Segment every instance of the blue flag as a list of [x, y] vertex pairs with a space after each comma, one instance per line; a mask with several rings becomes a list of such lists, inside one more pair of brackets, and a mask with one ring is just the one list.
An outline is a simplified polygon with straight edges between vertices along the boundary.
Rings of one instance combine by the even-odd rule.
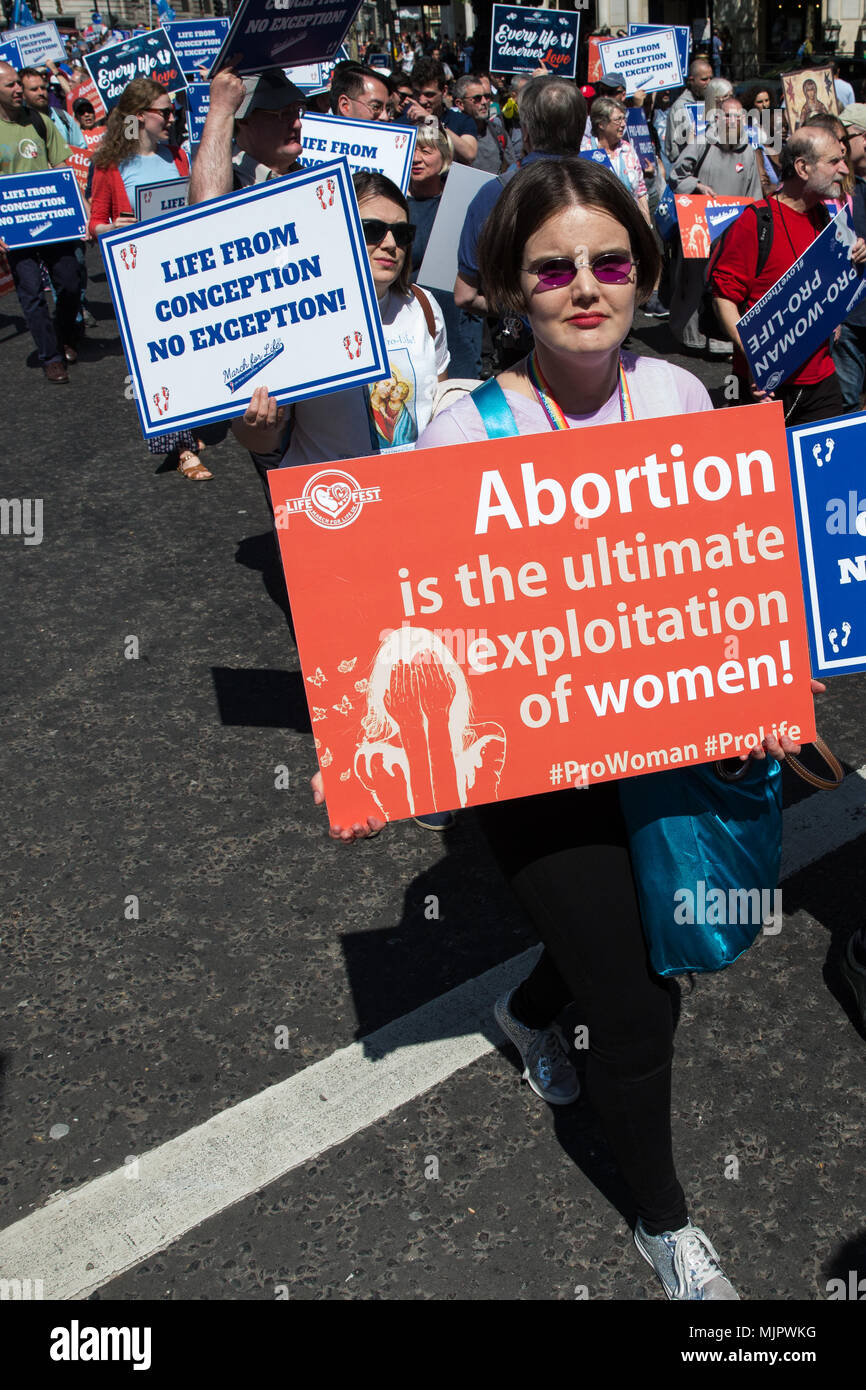
[[157, 0], [157, 10], [160, 21], [174, 21], [176, 18], [175, 12], [168, 0]]
[[25, 27], [35, 24], [36, 22], [30, 10], [26, 0], [14, 0], [13, 23], [13, 27]]

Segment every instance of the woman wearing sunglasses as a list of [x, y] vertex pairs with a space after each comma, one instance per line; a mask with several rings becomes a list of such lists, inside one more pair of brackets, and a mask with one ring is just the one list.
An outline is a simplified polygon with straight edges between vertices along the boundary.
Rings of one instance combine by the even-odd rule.
[[[411, 253], [414, 234], [407, 203], [397, 186], [378, 173], [358, 173], [353, 179], [389, 360], [389, 380], [366, 387], [355, 387], [294, 404], [290, 412], [277, 408], [264, 385], [254, 392], [245, 415], [231, 424], [235, 435], [254, 455], [277, 456], [284, 467], [411, 449], [430, 419], [437, 383], [447, 376], [449, 356], [442, 313], [433, 296], [411, 285]], [[343, 346], [350, 360], [363, 349], [353, 333], [347, 335]]]
[[[496, 1020], [521, 1053], [528, 1082], [549, 1103], [566, 1105], [578, 1096], [578, 1080], [553, 1022], [572, 1000], [589, 1032], [585, 1090], [634, 1202], [636, 1244], [672, 1299], [729, 1301], [737, 1297], [706, 1234], [691, 1223], [674, 1164], [671, 1129], [672, 993], [649, 962], [616, 782], [485, 805], [478, 811], [493, 852], [546, 948], [528, 979], [496, 1003]], [[524, 169], [507, 185], [481, 235], [478, 265], [485, 295], [496, 311], [525, 315], [536, 339], [532, 355], [496, 378], [520, 435], [711, 410], [711, 399], [697, 378], [660, 358], [639, 358], [622, 350], [636, 308], [651, 292], [659, 264], [655, 240], [633, 197], [610, 171], [587, 160], [543, 160]], [[488, 438], [484, 419], [471, 395], [436, 417], [419, 441], [419, 447], [459, 445]], [[365, 826], [331, 827], [331, 836], [349, 841], [382, 828], [376, 817]], [[797, 751], [790, 740], [764, 744], [773, 758]], [[314, 798], [322, 803], [321, 781], [315, 778]], [[616, 457], [593, 464], [613, 467]]]
[[175, 114], [171, 98], [164, 88], [150, 79], [140, 78], [129, 83], [109, 115], [104, 136], [93, 156], [94, 169], [90, 231], [96, 235], [136, 222], [135, 211], [136, 188], [140, 185], [154, 184], [189, 176], [189, 160], [182, 149], [167, 142]]
[[[93, 155], [93, 174], [90, 233], [96, 236], [135, 222], [136, 187], [189, 177], [190, 169], [186, 153], [180, 147], [167, 143], [175, 113], [171, 98], [164, 88], [151, 79], [139, 78], [129, 83], [109, 115], [104, 136]], [[176, 458], [178, 471], [194, 482], [213, 478], [196, 453], [201, 445], [189, 430], [158, 436], [147, 441], [149, 452]]]

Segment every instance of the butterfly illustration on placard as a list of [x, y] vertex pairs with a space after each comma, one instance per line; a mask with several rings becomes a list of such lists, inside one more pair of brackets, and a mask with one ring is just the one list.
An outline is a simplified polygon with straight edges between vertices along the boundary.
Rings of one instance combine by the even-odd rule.
[[326, 718], [327, 714], [327, 708], [312, 706], [312, 722], [318, 722]]
[[349, 700], [347, 695], [344, 694], [339, 705], [333, 705], [332, 709], [336, 712], [341, 714], [346, 717], [353, 708], [352, 704]]
[[307, 681], [319, 687], [328, 679], [320, 667], [318, 667], [314, 675], [306, 677]]
[[330, 765], [333, 760], [333, 755], [329, 749], [326, 749], [320, 758], [320, 763], [322, 767], [326, 767]]
[[338, 671], [342, 673], [347, 673], [353, 670], [357, 662], [357, 657], [341, 661], [338, 665]]

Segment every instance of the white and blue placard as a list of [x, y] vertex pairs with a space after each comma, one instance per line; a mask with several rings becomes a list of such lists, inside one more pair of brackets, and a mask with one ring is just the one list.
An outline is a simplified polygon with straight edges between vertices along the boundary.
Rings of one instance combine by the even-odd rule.
[[689, 56], [691, 45], [691, 35], [688, 26], [665, 26], [635, 23], [628, 23], [628, 36], [632, 37], [644, 34], [657, 32], [661, 27], [668, 27], [673, 28], [675, 34], [682, 73], [686, 75], [689, 64]]
[[55, 22], [49, 21], [18, 28], [14, 28], [0, 33], [0, 40], [4, 43], [13, 41], [17, 44], [22, 60], [22, 66], [43, 66], [46, 60], [66, 61], [67, 56], [65, 47]]
[[612, 163], [607, 152], [600, 148], [590, 148], [578, 150], [578, 157], [585, 159], [603, 166], [614, 172]]
[[809, 248], [738, 322], [738, 332], [756, 384], [761, 389], [773, 391], [830, 338], [834, 330], [861, 301], [866, 290], [866, 280], [849, 259], [856, 236], [848, 207], [841, 210]]
[[302, 118], [302, 152], [298, 162], [305, 168], [314, 168], [341, 156], [347, 160], [352, 174], [364, 171], [379, 172], [396, 184], [405, 194], [408, 190], [417, 132], [417, 127], [379, 121], [365, 121], [308, 113]]
[[689, 143], [694, 143], [705, 136], [706, 130], [705, 102], [690, 102], [684, 104], [683, 108], [691, 124], [692, 130], [692, 135]]
[[745, 203], [737, 204], [719, 204], [710, 206], [709, 202], [706, 209], [706, 220], [711, 244], [741, 215], [749, 204]]
[[135, 191], [136, 205], [136, 218], [140, 221], [148, 221], [188, 206], [189, 178], [179, 178], [164, 181], [160, 183], [137, 186]]
[[20, 48], [16, 40], [3, 36], [0, 39], [0, 61], [4, 61], [12, 65], [16, 71], [26, 66], [22, 56]]
[[572, 11], [494, 4], [492, 8], [490, 61], [490, 72], [511, 74], [532, 72], [542, 64], [554, 75], [569, 79], [575, 78], [580, 15]]
[[337, 64], [350, 59], [350, 54], [343, 44], [332, 59], [318, 63], [292, 68], [286, 68], [285, 73], [288, 79], [301, 90], [307, 93], [321, 92], [327, 89], [330, 83], [331, 76]]
[[629, 38], [609, 39], [599, 42], [598, 48], [603, 74], [619, 71], [625, 82], [626, 94], [630, 96], [639, 90], [650, 92], [682, 86], [684, 81], [676, 35], [673, 28], [667, 27], [650, 33]]
[[41, 172], [9, 175], [0, 178], [0, 239], [13, 249], [81, 239], [87, 231], [87, 217], [75, 175], [71, 168], [65, 166]]
[[866, 445], [866, 416], [859, 413], [787, 430], [813, 674], [817, 677], [866, 672], [866, 491], [863, 462]]
[[373, 53], [368, 56], [367, 64], [370, 68], [388, 73], [391, 71], [392, 62], [388, 54], [382, 53]]
[[120, 43], [85, 54], [83, 60], [106, 108], [110, 111], [117, 102], [128, 84], [134, 79], [146, 77], [157, 82], [170, 94], [186, 87], [187, 82], [179, 60], [164, 29], [159, 28]]
[[197, 76], [199, 67], [210, 68], [224, 41], [230, 26], [230, 20], [226, 18], [208, 17], [164, 22], [163, 26], [179, 59], [183, 72], [189, 77]]
[[668, 240], [678, 228], [678, 220], [676, 210], [676, 201], [672, 190], [669, 185], [665, 185], [665, 189], [655, 210], [654, 217], [656, 228], [663, 240]]
[[230, 63], [241, 76], [257, 74], [272, 67], [286, 68], [327, 61], [337, 53], [360, 7], [361, 0], [241, 0], [228, 34], [211, 70], [211, 76]]
[[655, 164], [657, 160], [656, 152], [652, 140], [644, 112], [640, 107], [633, 107], [626, 110], [628, 137], [634, 146], [643, 167], [649, 164]]
[[186, 89], [187, 113], [187, 131], [193, 153], [197, 145], [200, 141], [209, 109], [210, 95], [210, 84], [202, 82], [190, 83]]
[[271, 181], [99, 237], [143, 432], [149, 437], [243, 414], [256, 387], [263, 385], [283, 404], [383, 379], [389, 366], [372, 277], [347, 161], [340, 159], [314, 170]]

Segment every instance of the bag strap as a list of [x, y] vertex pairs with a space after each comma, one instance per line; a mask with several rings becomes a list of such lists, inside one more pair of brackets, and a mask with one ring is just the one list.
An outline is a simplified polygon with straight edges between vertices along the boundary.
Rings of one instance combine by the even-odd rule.
[[428, 297], [423, 290], [413, 283], [410, 286], [412, 293], [422, 309], [427, 327], [430, 337], [435, 339], [436, 333], [435, 319], [432, 306]]
[[812, 771], [800, 762], [798, 758], [790, 754], [786, 754], [786, 761], [803, 780], [820, 789], [836, 789], [844, 779], [844, 771], [840, 763], [824, 741], [820, 736], [815, 736], [814, 747], [834, 775], [833, 778], [823, 777]]
[[[823, 777], [807, 768], [799, 759], [790, 753], [786, 754], [785, 761], [798, 776], [808, 783], [819, 789], [828, 790], [837, 788], [844, 779], [844, 771], [840, 763], [819, 734], [815, 739], [813, 745], [833, 774], [833, 778]], [[730, 768], [726, 763], [717, 761], [714, 765], [715, 772], [723, 782], [735, 782], [745, 776], [750, 764], [747, 760]]]
[[516, 422], [503, 390], [495, 378], [489, 378], [469, 394], [480, 415], [489, 439], [512, 437], [519, 433]]
[[31, 107], [27, 107], [26, 112], [27, 118], [47, 148], [47, 130], [45, 122], [41, 114]]

